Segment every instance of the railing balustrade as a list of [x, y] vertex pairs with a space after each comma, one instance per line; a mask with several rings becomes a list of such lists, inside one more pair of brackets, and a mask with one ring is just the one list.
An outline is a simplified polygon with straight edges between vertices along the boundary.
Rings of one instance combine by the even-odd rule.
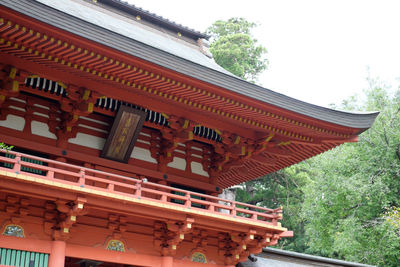
[[[1, 150], [0, 159], [0, 170], [11, 171], [18, 174], [22, 173], [32, 176], [77, 186], [105, 191], [112, 193], [130, 196], [174, 205], [183, 206], [189, 209], [195, 209], [202, 210], [206, 212], [215, 213], [236, 218], [243, 218], [250, 221], [255, 221], [262, 222], [273, 225], [277, 225], [282, 216], [282, 212], [281, 208], [271, 209], [224, 199], [190, 191], [150, 182], [147, 177], [139, 175], [133, 177], [129, 177], [87, 168], [71, 164], [43, 158], [17, 152]], [[42, 162], [42, 164], [32, 163], [35, 162]], [[36, 172], [31, 170], [38, 170], [41, 172]], [[14, 155], [13, 159], [9, 154]]]

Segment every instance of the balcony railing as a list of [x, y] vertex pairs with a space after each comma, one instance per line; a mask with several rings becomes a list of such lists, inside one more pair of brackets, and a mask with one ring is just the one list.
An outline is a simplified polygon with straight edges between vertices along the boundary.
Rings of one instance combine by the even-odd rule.
[[3, 150], [0, 156], [0, 170], [11, 172], [18, 174], [23, 174], [39, 178], [92, 189], [143, 199], [160, 202], [167, 204], [181, 206], [192, 209], [196, 209], [207, 212], [236, 218], [240, 218], [251, 221], [256, 221], [275, 226], [279, 226], [278, 220], [282, 219], [282, 212], [281, 208], [271, 209], [238, 202], [180, 189], [151, 182], [148, 181], [148, 177], [139, 176], [133, 177], [129, 177], [87, 168], [75, 165], [16, 152]]

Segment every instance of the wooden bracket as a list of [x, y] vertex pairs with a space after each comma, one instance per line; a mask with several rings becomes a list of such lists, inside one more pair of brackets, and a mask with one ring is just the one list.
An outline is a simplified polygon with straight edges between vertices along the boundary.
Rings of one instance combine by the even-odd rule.
[[167, 164], [173, 161], [174, 153], [175, 149], [179, 147], [179, 143], [185, 143], [189, 141], [193, 140], [193, 129], [196, 124], [189, 120], [179, 117], [174, 116], [170, 116], [168, 120], [169, 122], [169, 128], [163, 128], [160, 130], [162, 135], [162, 139], [161, 143], [159, 159], [159, 167], [160, 171], [165, 171]]
[[257, 254], [261, 252], [263, 247], [272, 245], [276, 244], [279, 238], [279, 234], [266, 233], [262, 233], [258, 234], [255, 230], [250, 230], [246, 232], [235, 232], [231, 234], [224, 233], [220, 233], [218, 237], [218, 241], [219, 255], [224, 258], [225, 264], [229, 264], [233, 265], [239, 262], [246, 261], [250, 254]]
[[192, 243], [193, 243], [195, 248], [199, 249], [200, 248], [204, 248], [207, 246], [208, 242], [208, 234], [207, 230], [195, 229], [194, 229], [192, 233]]
[[20, 92], [20, 88], [19, 88], [21, 83], [23, 84], [27, 75], [27, 73], [20, 71], [16, 68], [12, 66], [6, 65], [2, 65], [1, 67], [0, 65], [1, 70], [0, 71], [0, 108], [2, 105], [8, 97], [18, 96]]
[[46, 206], [45, 219], [49, 219], [44, 222], [44, 226], [45, 232], [51, 235], [54, 240], [66, 240], [70, 237], [69, 235], [72, 225], [76, 223], [77, 217], [87, 214], [88, 210], [84, 206], [86, 202], [86, 198], [79, 197], [73, 202], [68, 202], [59, 200], [54, 203], [47, 203]]
[[188, 218], [184, 221], [177, 221], [159, 222], [155, 222], [154, 227], [154, 245], [155, 249], [159, 250], [162, 256], [171, 256], [175, 255], [178, 246], [184, 239], [186, 234], [192, 231], [194, 219], [192, 218]]
[[11, 221], [14, 223], [18, 223], [20, 222], [22, 217], [27, 216], [29, 213], [29, 208], [30, 200], [26, 198], [22, 198], [15, 196], [8, 195], [6, 198], [5, 212], [9, 214], [11, 217]]
[[127, 224], [127, 219], [125, 216], [121, 216], [114, 214], [110, 214], [108, 219], [109, 221], [108, 225], [108, 229], [112, 231], [112, 234], [113, 238], [118, 239], [120, 239], [122, 236], [125, 231], [126, 233], [127, 227], [126, 222]]
[[59, 124], [59, 129], [56, 130], [57, 140], [57, 145], [60, 147], [66, 146], [68, 139], [76, 137], [78, 131], [77, 126], [79, 122], [79, 116], [86, 116], [93, 112], [96, 94], [85, 88], [78, 88], [72, 85], [65, 88], [68, 94], [68, 96], [60, 99], [61, 120]]

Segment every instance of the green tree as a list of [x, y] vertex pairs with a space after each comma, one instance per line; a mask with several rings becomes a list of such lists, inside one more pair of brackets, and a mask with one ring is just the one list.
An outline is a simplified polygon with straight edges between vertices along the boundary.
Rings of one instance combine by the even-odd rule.
[[[286, 239], [278, 246], [297, 251], [305, 251], [304, 222], [300, 216], [303, 195], [302, 188], [308, 179], [305, 166], [300, 164], [265, 176], [259, 179], [242, 184], [242, 187], [236, 190], [236, 200], [247, 203], [267, 207], [283, 207], [283, 218], [282, 223], [287, 227], [295, 232], [296, 239]], [[251, 30], [258, 25], [241, 18], [232, 18], [226, 21], [217, 21], [208, 28], [207, 32], [211, 37], [212, 43], [210, 49], [217, 63], [234, 74], [246, 80], [254, 81], [258, 75], [267, 68], [268, 61], [265, 58], [266, 49], [262, 46], [257, 44], [257, 40], [252, 37]]]
[[278, 246], [283, 249], [382, 266], [400, 266], [400, 184], [399, 180], [400, 172], [400, 90], [391, 95], [384, 84], [376, 79], [369, 79], [370, 87], [365, 93], [365, 101], [361, 101], [354, 97], [347, 99], [339, 108], [348, 110], [381, 111], [371, 129], [361, 134], [358, 143], [348, 143], [311, 159], [251, 182], [246, 183], [237, 192], [237, 200], [269, 207], [283, 206], [284, 214], [283, 225], [294, 232], [294, 239], [283, 239]]
[[236, 200], [255, 205], [273, 208], [282, 206], [283, 210], [283, 214], [282, 225], [287, 228], [293, 231], [295, 238], [286, 238], [280, 241], [277, 247], [286, 249], [301, 252], [306, 251], [305, 220], [300, 216], [304, 197], [303, 188], [309, 181], [309, 167], [307, 161], [302, 163], [292, 166], [280, 171], [266, 175], [256, 180], [244, 183], [241, 188], [237, 189], [236, 194]]
[[[359, 142], [346, 144], [307, 161], [243, 184], [236, 192], [236, 200], [267, 207], [283, 206], [284, 218], [282, 222], [284, 226], [294, 231], [295, 238], [282, 240], [278, 246], [285, 249], [381, 266], [400, 266], [400, 134], [400, 90], [389, 95], [387, 86], [377, 79], [368, 78], [370, 87], [365, 93], [365, 101], [359, 101], [357, 97], [352, 97], [344, 101], [338, 108], [348, 110], [381, 111], [372, 128], [360, 135]], [[226, 21], [217, 21], [207, 29], [212, 38], [211, 50], [217, 63], [243, 79], [254, 80], [260, 72], [266, 69], [268, 61], [263, 58], [266, 51], [251, 35], [251, 29], [257, 25], [242, 18], [233, 18]]]
[[12, 149], [14, 146], [9, 146], [2, 142], [0, 142], [0, 150], [3, 149], [7, 151]]
[[358, 143], [346, 144], [310, 160], [311, 181], [303, 188], [304, 194], [304, 202], [302, 206], [302, 217], [306, 222], [307, 252], [320, 255], [382, 266], [399, 266], [400, 252], [400, 235], [398, 223], [398, 208], [400, 204], [400, 185], [399, 181], [400, 169], [400, 92], [389, 94], [386, 86], [378, 80], [369, 79], [370, 87], [366, 92], [366, 101], [362, 103], [353, 99], [344, 103], [346, 108], [357, 107], [367, 111], [380, 110], [381, 112], [371, 129], [361, 134]]
[[207, 34], [211, 35], [211, 43], [210, 50], [215, 60], [219, 65], [239, 77], [246, 80], [254, 82], [259, 74], [267, 68], [268, 61], [264, 57], [267, 50], [263, 46], [258, 44], [256, 39], [251, 34], [251, 29], [258, 25], [243, 18], [232, 18], [226, 21], [219, 20], [214, 23], [207, 29]]

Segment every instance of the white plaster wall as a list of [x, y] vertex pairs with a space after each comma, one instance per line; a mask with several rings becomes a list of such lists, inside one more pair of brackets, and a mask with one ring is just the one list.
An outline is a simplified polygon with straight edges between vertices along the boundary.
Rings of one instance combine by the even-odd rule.
[[17, 130], [21, 131], [24, 129], [25, 123], [25, 119], [22, 117], [17, 116], [10, 114], [8, 116], [7, 114], [6, 120], [0, 121], [0, 126], [1, 126]]
[[193, 173], [204, 176], [209, 177], [209, 176], [208, 172], [204, 171], [202, 164], [198, 162], [191, 162], [191, 169]]
[[202, 148], [197, 147], [195, 146], [190, 147], [194, 150], [201, 151], [202, 151]]
[[38, 104], [35, 103], [34, 106], [36, 107], [38, 107], [49, 110], [51, 109], [47, 106], [42, 105]]
[[15, 106], [12, 105], [8, 106], [8, 108], [21, 111], [24, 112], [25, 112], [27, 111], [23, 108], [22, 108]]
[[78, 124], [78, 126], [88, 129], [89, 129], [99, 132], [103, 133], [108, 134], [108, 131], [103, 130], [98, 128], [93, 127], [83, 124]]
[[69, 141], [67, 142], [83, 146], [100, 150], [102, 150], [106, 141], [106, 139], [90, 135], [82, 133], [78, 133], [76, 137], [74, 138], [69, 139]]
[[149, 162], [156, 163], [157, 163], [156, 159], [155, 159], [151, 156], [151, 152], [147, 149], [145, 149], [135, 146], [132, 152], [131, 157], [132, 158], [138, 159]]
[[31, 128], [32, 134], [33, 134], [49, 138], [53, 139], [57, 139], [56, 135], [55, 135], [49, 131], [49, 126], [45, 123], [36, 121], [32, 121], [31, 124]]
[[186, 160], [181, 158], [175, 157], [174, 157], [172, 162], [171, 162], [166, 166], [182, 170], [185, 170], [186, 168]]
[[22, 103], [26, 103], [26, 101], [25, 100], [13, 97], [8, 98], [11, 100], [12, 100]]
[[33, 115], [37, 115], [43, 117], [48, 118], [50, 117], [46, 114], [35, 112], [33, 112]]
[[79, 116], [79, 118], [85, 120], [97, 123], [108, 126], [109, 124], [103, 121], [97, 120], [82, 116]]

